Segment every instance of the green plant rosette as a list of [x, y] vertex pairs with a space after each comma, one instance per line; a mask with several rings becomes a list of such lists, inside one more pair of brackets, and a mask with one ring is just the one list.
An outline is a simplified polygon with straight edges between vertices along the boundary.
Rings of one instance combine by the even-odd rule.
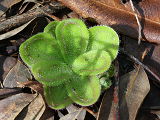
[[100, 81], [97, 76], [98, 74], [102, 74], [110, 68], [112, 62], [116, 57], [118, 53], [119, 43], [119, 39], [117, 34], [112, 28], [105, 26], [96, 26], [88, 29], [84, 23], [84, 22], [78, 19], [67, 19], [62, 21], [54, 21], [50, 23], [44, 28], [44, 32], [35, 35], [31, 37], [22, 44], [19, 49], [20, 55], [25, 64], [29, 67], [36, 80], [43, 84], [44, 88], [44, 93], [46, 101], [51, 108], [56, 109], [62, 109], [64, 108], [73, 102], [83, 106], [88, 106], [94, 104], [98, 99], [100, 95], [101, 91], [101, 86]]

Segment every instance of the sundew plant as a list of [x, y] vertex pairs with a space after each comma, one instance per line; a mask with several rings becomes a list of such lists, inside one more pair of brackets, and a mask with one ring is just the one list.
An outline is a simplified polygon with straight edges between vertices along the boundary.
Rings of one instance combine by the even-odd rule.
[[61, 21], [54, 21], [50, 23], [44, 28], [44, 32], [36, 34], [21, 44], [19, 52], [21, 57], [24, 62], [30, 69], [36, 80], [43, 84], [44, 90], [44, 94], [46, 101], [51, 108], [56, 109], [62, 109], [70, 104], [75, 103], [84, 106], [88, 106], [94, 104], [98, 99], [101, 93], [101, 85], [99, 80], [98, 75], [108, 71], [110, 67], [112, 62], [116, 57], [118, 53], [119, 43], [119, 39], [117, 34], [112, 28], [105, 26], [95, 26], [88, 29], [84, 23], [84, 22], [78, 19], [68, 19]]

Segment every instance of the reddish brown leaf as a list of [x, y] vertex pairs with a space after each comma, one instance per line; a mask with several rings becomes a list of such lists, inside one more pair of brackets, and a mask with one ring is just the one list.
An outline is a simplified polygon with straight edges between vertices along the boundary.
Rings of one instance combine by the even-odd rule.
[[[129, 3], [124, 4], [119, 0], [98, 0], [100, 1], [92, 0], [58, 0], [60, 1], [67, 6], [82, 16], [86, 18], [86, 17], [90, 17], [96, 19], [98, 23], [108, 25], [112, 27], [116, 30], [125, 35], [127, 35], [134, 38], [138, 38], [138, 25], [136, 21], [135, 14], [132, 10]], [[160, 12], [159, 14], [160, 9], [159, 4], [160, 6], [160, 1], [158, 0], [144, 0], [135, 5], [136, 8], [139, 13], [139, 17], [143, 17], [140, 20], [142, 28], [142, 39], [150, 42], [160, 43], [160, 35], [159, 37], [160, 31]]]

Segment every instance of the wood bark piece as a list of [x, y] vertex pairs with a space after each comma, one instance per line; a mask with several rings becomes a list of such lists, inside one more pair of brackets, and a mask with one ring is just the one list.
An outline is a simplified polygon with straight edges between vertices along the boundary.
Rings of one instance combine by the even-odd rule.
[[4, 21], [1, 21], [0, 26], [0, 32], [3, 32], [14, 27], [19, 26], [25, 23], [26, 23], [34, 18], [39, 17], [45, 16], [45, 15], [44, 11], [49, 14], [54, 13], [60, 9], [62, 9], [62, 6], [56, 6], [56, 7], [51, 9], [50, 6], [45, 6], [41, 7], [38, 8], [34, 9], [33, 9], [25, 13], [20, 15], [14, 16]]
[[[138, 27], [134, 13], [133, 13], [129, 4], [123, 4], [118, 0], [98, 0], [100, 1], [92, 0], [57, 0], [62, 2], [62, 3], [70, 8], [76, 12], [80, 15], [86, 18], [89, 17], [96, 19], [99, 24], [104, 24], [108, 25], [112, 27], [119, 32], [123, 34], [134, 38], [138, 38]], [[145, 0], [141, 2], [140, 1], [137, 5], [136, 3], [135, 6], [140, 14], [139, 13], [140, 20], [142, 28], [142, 36], [143, 40], [150, 41], [148, 42], [160, 43], [160, 12], [159, 14], [160, 9], [159, 4], [160, 6], [160, 1], [158, 0]]]

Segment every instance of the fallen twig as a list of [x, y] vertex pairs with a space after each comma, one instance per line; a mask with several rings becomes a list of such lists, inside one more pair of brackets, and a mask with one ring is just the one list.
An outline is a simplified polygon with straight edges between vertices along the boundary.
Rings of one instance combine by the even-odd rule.
[[51, 14], [56, 12], [61, 9], [62, 9], [62, 6], [58, 7], [57, 5], [56, 7], [51, 9], [49, 6], [42, 6], [44, 7], [39, 7], [31, 10], [26, 13], [22, 14], [23, 15], [14, 16], [11, 18], [1, 22], [0, 27], [0, 32], [3, 32], [17, 26], [19, 26], [25, 23], [26, 23], [34, 18], [39, 17], [46, 16], [46, 13]]
[[153, 76], [154, 76], [155, 79], [159, 82], [160, 82], [160, 78], [152, 71], [149, 69], [151, 68], [149, 68], [145, 65], [132, 55], [129, 54], [123, 50], [120, 50], [120, 52], [126, 55], [132, 59], [135, 63], [140, 65], [146, 70]]

